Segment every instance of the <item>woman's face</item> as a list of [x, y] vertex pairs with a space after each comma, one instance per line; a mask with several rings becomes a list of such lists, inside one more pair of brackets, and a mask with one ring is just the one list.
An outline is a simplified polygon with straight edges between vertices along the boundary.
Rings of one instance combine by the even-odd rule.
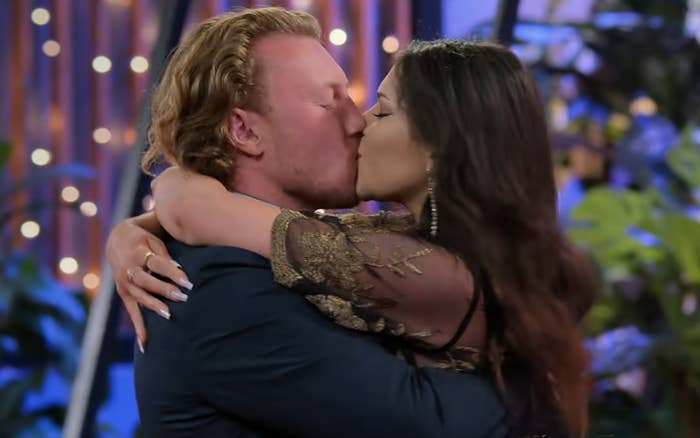
[[379, 86], [377, 94], [379, 100], [364, 115], [367, 124], [359, 148], [358, 173], [356, 191], [361, 200], [373, 200], [397, 202], [402, 203], [410, 207], [416, 205], [421, 207], [427, 195], [427, 178], [426, 169], [431, 166], [430, 152], [427, 146], [414, 141], [411, 137], [407, 114], [399, 107], [395, 73], [393, 68]]

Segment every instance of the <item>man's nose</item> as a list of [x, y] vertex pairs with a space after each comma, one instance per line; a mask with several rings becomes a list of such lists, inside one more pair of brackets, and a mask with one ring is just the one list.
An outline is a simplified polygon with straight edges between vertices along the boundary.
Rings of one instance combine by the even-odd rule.
[[345, 107], [344, 116], [344, 127], [347, 133], [352, 136], [357, 135], [361, 135], [366, 125], [366, 121], [356, 104], [348, 97]]

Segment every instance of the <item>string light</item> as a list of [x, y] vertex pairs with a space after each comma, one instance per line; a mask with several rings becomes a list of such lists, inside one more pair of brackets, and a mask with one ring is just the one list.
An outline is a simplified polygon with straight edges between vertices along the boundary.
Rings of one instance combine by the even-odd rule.
[[64, 273], [71, 275], [76, 273], [79, 269], [79, 265], [76, 259], [72, 257], [65, 257], [60, 260], [59, 265], [59, 270]]
[[34, 24], [41, 26], [47, 24], [50, 20], [51, 16], [48, 10], [44, 8], [35, 8], [31, 13], [31, 19]]
[[66, 202], [70, 203], [74, 202], [78, 200], [80, 196], [80, 192], [79, 191], [76, 187], [72, 186], [67, 186], [62, 190], [61, 194], [61, 198]]
[[148, 61], [145, 57], [141, 56], [134, 56], [130, 62], [130, 67], [133, 72], [138, 73], [143, 73], [147, 71], [149, 67]]
[[111, 140], [112, 136], [111, 132], [109, 129], [102, 127], [93, 130], [93, 139], [96, 143], [101, 144], [106, 144]]
[[110, 59], [105, 56], [101, 55], [93, 58], [92, 66], [95, 71], [99, 73], [105, 73], [111, 70], [112, 64]]
[[80, 207], [79, 208], [82, 214], [87, 217], [93, 217], [97, 215], [98, 209], [96, 204], [92, 202], [88, 201], [81, 203]]
[[343, 29], [337, 28], [330, 31], [329, 36], [329, 41], [334, 45], [339, 46], [344, 45], [347, 41], [347, 33]]
[[54, 40], [47, 40], [42, 46], [42, 50], [47, 56], [51, 57], [55, 57], [59, 55], [61, 51], [61, 47], [59, 43]]
[[86, 289], [93, 290], [98, 288], [100, 284], [100, 278], [97, 274], [93, 273], [88, 273], [83, 277], [82, 282], [83, 285]]
[[52, 158], [52, 154], [48, 150], [41, 148], [36, 148], [31, 154], [31, 162], [37, 166], [44, 166], [50, 163]]
[[21, 224], [20, 229], [22, 236], [28, 239], [32, 239], [36, 237], [40, 234], [40, 225], [34, 221], [28, 220]]
[[396, 53], [399, 49], [400, 44], [398, 38], [390, 35], [384, 38], [382, 42], [382, 47], [385, 52], [391, 54]]

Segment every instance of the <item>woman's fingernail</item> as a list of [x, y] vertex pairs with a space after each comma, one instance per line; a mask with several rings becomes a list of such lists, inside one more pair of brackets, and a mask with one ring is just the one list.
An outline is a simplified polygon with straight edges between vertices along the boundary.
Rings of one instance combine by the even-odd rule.
[[188, 299], [188, 295], [185, 294], [177, 290], [174, 290], [170, 292], [171, 297], [175, 300], [177, 301], [186, 302]]
[[163, 318], [170, 320], [171, 316], [171, 315], [168, 311], [163, 309], [159, 309], [158, 312]]
[[176, 266], [177, 268], [182, 269], [182, 265], [180, 265], [177, 261], [170, 259], [172, 260], [170, 260], [172, 264]]
[[193, 286], [193, 285], [191, 282], [184, 278], [182, 278], [178, 280], [178, 284], [183, 287], [189, 290], [192, 290]]
[[145, 350], [142, 342], [139, 337], [138, 339], [137, 337], [137, 342], [139, 350], [142, 353], [140, 354], [145, 354]]

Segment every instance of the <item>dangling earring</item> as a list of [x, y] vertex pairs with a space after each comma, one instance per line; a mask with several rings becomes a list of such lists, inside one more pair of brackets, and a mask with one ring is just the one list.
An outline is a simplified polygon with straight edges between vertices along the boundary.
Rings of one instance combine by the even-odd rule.
[[438, 228], [438, 218], [437, 205], [434, 190], [434, 183], [431, 169], [427, 167], [426, 172], [428, 179], [428, 197], [430, 205], [430, 234], [433, 238], [437, 236]]

